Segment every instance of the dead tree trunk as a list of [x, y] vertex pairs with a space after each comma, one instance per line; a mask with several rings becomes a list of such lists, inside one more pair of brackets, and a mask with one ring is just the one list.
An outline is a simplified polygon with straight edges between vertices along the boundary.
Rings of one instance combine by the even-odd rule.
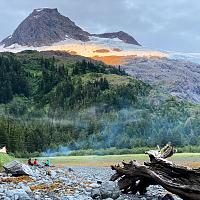
[[200, 169], [191, 169], [184, 167], [176, 165], [165, 159], [173, 154], [173, 148], [169, 147], [163, 151], [158, 151], [154, 150], [147, 152], [150, 158], [150, 162], [146, 163], [142, 165], [135, 160], [128, 163], [121, 162], [123, 165], [112, 166], [110, 167], [117, 172], [112, 176], [110, 180], [113, 181], [118, 180], [118, 184], [120, 189], [125, 193], [131, 192], [134, 194], [138, 192], [141, 194], [145, 194], [149, 185], [160, 185], [168, 191], [179, 196], [181, 198], [185, 200], [200, 200]]

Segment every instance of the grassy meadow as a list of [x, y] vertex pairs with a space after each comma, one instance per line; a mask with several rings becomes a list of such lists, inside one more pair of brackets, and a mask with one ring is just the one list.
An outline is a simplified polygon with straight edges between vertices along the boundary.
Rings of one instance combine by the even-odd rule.
[[[121, 161], [129, 162], [131, 160], [136, 160], [141, 163], [142, 163], [149, 160], [147, 155], [143, 154], [127, 154], [125, 155], [116, 155], [96, 156], [68, 156], [48, 157], [49, 158], [41, 157], [37, 159], [40, 161], [44, 161], [42, 160], [48, 159], [51, 161], [52, 165], [54, 165], [58, 167], [77, 166], [85, 166], [106, 167], [110, 167], [110, 165], [121, 163]], [[173, 157], [168, 160], [170, 160], [177, 164], [186, 166], [191, 167], [196, 167], [194, 168], [200, 167], [200, 153], [178, 153], [173, 156]]]
[[[98, 155], [90, 156], [67, 156], [47, 157], [39, 157], [37, 158], [39, 162], [41, 162], [47, 159], [51, 160], [51, 164], [57, 167], [70, 167], [76, 166], [97, 167], [110, 167], [110, 165], [114, 165], [120, 163], [121, 163], [121, 161], [129, 162], [131, 160], [136, 160], [141, 163], [142, 163], [149, 160], [147, 155], [143, 154], [128, 154], [124, 155], [114, 155], [96, 156]], [[172, 158], [168, 159], [177, 164], [194, 168], [199, 168], [200, 166], [200, 153], [177, 153]], [[19, 160], [25, 163], [26, 163], [27, 159], [20, 159], [12, 157], [6, 154], [1, 154], [0, 152], [0, 170], [2, 167], [2, 165], [15, 159]]]

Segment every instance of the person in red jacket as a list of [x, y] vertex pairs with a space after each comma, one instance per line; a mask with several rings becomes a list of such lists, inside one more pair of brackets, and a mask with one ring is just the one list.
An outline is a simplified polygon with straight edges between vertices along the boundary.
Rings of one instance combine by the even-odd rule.
[[38, 162], [36, 158], [33, 163], [35, 166], [38, 166]]

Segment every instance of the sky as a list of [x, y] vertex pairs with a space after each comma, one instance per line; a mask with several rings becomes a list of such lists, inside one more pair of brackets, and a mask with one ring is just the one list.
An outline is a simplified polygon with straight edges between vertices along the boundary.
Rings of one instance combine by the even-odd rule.
[[17, 27], [33, 10], [33, 9], [46, 7], [51, 8], [58, 8], [60, 13], [68, 17], [83, 29], [91, 33], [95, 33], [110, 32], [122, 30], [132, 35], [138, 42], [144, 46], [158, 50], [176, 51], [185, 52], [200, 52], [200, 0], [0, 0], [0, 41], [12, 33]]

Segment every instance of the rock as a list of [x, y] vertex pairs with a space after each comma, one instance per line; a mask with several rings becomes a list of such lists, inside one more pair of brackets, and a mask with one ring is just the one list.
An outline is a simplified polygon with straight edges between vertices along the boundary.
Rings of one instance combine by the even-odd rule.
[[25, 192], [30, 193], [32, 192], [29, 186], [23, 186], [21, 187]]
[[41, 199], [39, 195], [36, 195], [34, 196], [35, 200], [40, 200]]
[[29, 195], [24, 191], [26, 190], [20, 189], [14, 189], [12, 190], [8, 190], [6, 193], [7, 196], [10, 197], [16, 196], [15, 200], [16, 199], [26, 200], [30, 200], [30, 199]]
[[89, 185], [91, 188], [98, 188], [102, 185], [100, 185], [96, 183], [93, 183]]
[[0, 194], [4, 193], [5, 190], [2, 188], [0, 188]]
[[94, 188], [96, 189], [92, 189], [91, 193], [91, 197], [94, 199], [95, 199], [101, 196], [101, 193], [99, 188]]
[[51, 178], [54, 179], [56, 178], [57, 173], [55, 171], [51, 170], [50, 173]]
[[14, 160], [16, 161], [13, 161], [9, 163], [4, 165], [3, 168], [5, 169], [6, 173], [10, 173], [14, 176], [21, 176], [23, 175], [34, 176], [34, 174], [30, 167], [27, 165], [23, 164], [18, 161]]
[[173, 195], [167, 194], [162, 198], [162, 197], [158, 199], [161, 200], [173, 200], [175, 199], [171, 196]]
[[69, 172], [73, 172], [75, 171], [71, 168], [69, 168], [68, 170]]
[[12, 200], [8, 197], [5, 197], [4, 200]]
[[115, 184], [117, 183], [109, 181], [107, 182], [102, 183], [101, 188], [100, 186], [100, 190], [101, 198], [104, 199], [108, 198], [117, 199], [119, 197], [121, 192], [120, 193], [119, 187]]
[[99, 184], [94, 185], [93, 183], [93, 187], [94, 187], [91, 192], [91, 197], [94, 199], [100, 197], [101, 199], [105, 199], [109, 198], [116, 199], [120, 196], [120, 191], [117, 185], [116, 184], [116, 183], [108, 181], [109, 182], [105, 182], [101, 184], [103, 185], [97, 185]]
[[69, 183], [69, 179], [64, 177], [59, 177], [59, 180], [65, 183]]

